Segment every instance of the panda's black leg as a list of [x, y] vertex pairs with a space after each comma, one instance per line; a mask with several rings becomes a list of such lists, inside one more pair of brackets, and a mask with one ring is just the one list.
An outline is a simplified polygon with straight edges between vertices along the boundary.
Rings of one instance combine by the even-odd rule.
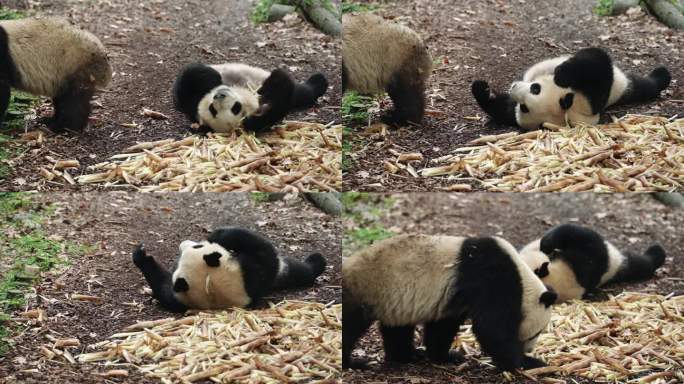
[[460, 326], [466, 318], [462, 316], [460, 317], [450, 317], [438, 321], [426, 323], [424, 333], [424, 343], [426, 347], [427, 355], [430, 360], [437, 363], [456, 363], [464, 360], [464, 356], [455, 350], [451, 350], [450, 348], [458, 332]]
[[316, 103], [318, 98], [325, 94], [328, 87], [328, 82], [324, 75], [320, 73], [318, 73], [311, 76], [306, 82], [295, 85], [292, 97], [291, 106], [291, 110], [297, 111], [307, 109], [313, 107]]
[[260, 96], [260, 107], [258, 112], [254, 115], [247, 117], [243, 122], [243, 126], [248, 130], [259, 132], [270, 129], [273, 125], [280, 122], [289, 112], [295, 87], [295, 83], [287, 72], [281, 69], [275, 69], [271, 74], [263, 83], [258, 92]]
[[134, 263], [140, 270], [152, 290], [154, 296], [164, 308], [174, 312], [183, 312], [187, 310], [187, 307], [176, 299], [172, 282], [172, 275], [167, 269], [162, 266], [152, 257], [147, 255], [143, 245], [139, 244], [132, 253], [132, 259]]
[[87, 88], [72, 85], [54, 99], [55, 111], [55, 117], [50, 127], [50, 129], [56, 132], [63, 132], [64, 130], [81, 131], [88, 125], [88, 120], [91, 110], [90, 101], [94, 93], [94, 89], [86, 87]]
[[614, 78], [612, 61], [608, 53], [599, 48], [586, 48], [579, 51], [573, 56], [555, 68], [554, 73], [554, 82], [561, 87], [571, 87], [575, 92], [579, 92], [583, 94], [589, 99], [594, 113], [600, 113], [607, 103], [611, 88]]
[[4, 121], [5, 115], [8, 109], [11, 93], [11, 89], [8, 82], [0, 78], [0, 125]]
[[419, 124], [423, 118], [425, 106], [424, 86], [421, 82], [417, 82], [404, 74], [400, 73], [394, 75], [387, 87], [387, 92], [392, 100], [394, 109], [387, 115], [382, 118], [384, 122], [392, 125], [403, 126], [409, 123]]
[[626, 259], [625, 263], [611, 280], [610, 283], [637, 281], [649, 279], [654, 275], [656, 270], [664, 263], [666, 256], [665, 250], [658, 244], [654, 244], [648, 248], [644, 254], [625, 254]]
[[319, 253], [315, 253], [308, 256], [304, 262], [291, 258], [282, 258], [286, 265], [286, 269], [283, 275], [278, 275], [274, 284], [274, 289], [285, 289], [310, 286], [314, 284], [316, 278], [325, 270], [326, 262], [325, 258]]
[[355, 345], [358, 340], [368, 329], [372, 323], [373, 319], [369, 316], [367, 311], [352, 298], [348, 295], [346, 290], [343, 289], [343, 304], [342, 308], [343, 314], [343, 328], [342, 333], [343, 337], [342, 350], [342, 354], [343, 360], [342, 364], [344, 369], [350, 369], [348, 368], [358, 369], [366, 367], [365, 361], [352, 360], [351, 355]]
[[415, 356], [414, 341], [415, 326], [386, 326], [381, 324], [380, 329], [382, 335], [385, 354], [385, 359], [387, 362], [406, 363], [411, 362]]
[[478, 104], [496, 123], [511, 126], [517, 126], [517, 121], [515, 115], [515, 110], [516, 102], [512, 99], [508, 93], [496, 94], [492, 95], [489, 85], [486, 81], [480, 80], [475, 80], [471, 86], [471, 91]]

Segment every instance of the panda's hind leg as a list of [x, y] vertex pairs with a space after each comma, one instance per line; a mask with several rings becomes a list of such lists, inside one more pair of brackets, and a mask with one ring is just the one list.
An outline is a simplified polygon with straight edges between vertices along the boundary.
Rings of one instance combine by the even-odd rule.
[[325, 76], [319, 72], [310, 77], [307, 81], [303, 83], [295, 84], [291, 104], [291, 109], [295, 111], [300, 110], [304, 110], [313, 107], [316, 103], [318, 98], [322, 96], [327, 90], [328, 86], [328, 82]]
[[649, 279], [654, 275], [656, 270], [664, 263], [666, 256], [665, 250], [658, 244], [654, 244], [647, 249], [643, 254], [628, 254], [624, 264], [617, 273], [611, 280], [610, 283], [636, 281]]
[[408, 363], [414, 359], [415, 355], [414, 340], [415, 326], [411, 325], [407, 326], [388, 326], [380, 324], [380, 329], [383, 340], [383, 345], [385, 353], [385, 362]]
[[466, 318], [462, 316], [460, 317], [450, 317], [425, 324], [424, 337], [424, 341], [428, 358], [432, 361], [438, 363], [457, 363], [464, 360], [464, 356], [455, 350], [451, 350], [451, 346], [453, 341], [456, 336], [461, 325]]
[[62, 132], [66, 130], [81, 131], [88, 125], [88, 121], [91, 110], [90, 101], [94, 93], [94, 87], [79, 85], [77, 81], [73, 81], [58, 95], [53, 99], [54, 109], [54, 117], [49, 127], [54, 132]]
[[319, 253], [313, 253], [307, 257], [304, 262], [291, 258], [283, 258], [282, 260], [285, 264], [285, 268], [283, 272], [279, 273], [274, 284], [274, 289], [284, 289], [310, 286], [314, 284], [316, 278], [325, 270], [326, 264], [325, 258]]
[[361, 360], [351, 358], [352, 352], [356, 343], [361, 336], [366, 333], [373, 321], [369, 311], [356, 301], [353, 297], [347, 290], [343, 288], [343, 304], [342, 308], [343, 314], [343, 327], [342, 334], [343, 338], [342, 349], [342, 356], [343, 360], [342, 365], [344, 369], [360, 369], [366, 367], [366, 362]]
[[423, 81], [416, 79], [408, 73], [400, 72], [393, 76], [388, 85], [386, 90], [393, 103], [393, 110], [382, 118], [383, 122], [391, 125], [404, 126], [410, 123], [419, 124], [423, 118], [425, 106], [425, 100], [424, 91], [425, 85]]

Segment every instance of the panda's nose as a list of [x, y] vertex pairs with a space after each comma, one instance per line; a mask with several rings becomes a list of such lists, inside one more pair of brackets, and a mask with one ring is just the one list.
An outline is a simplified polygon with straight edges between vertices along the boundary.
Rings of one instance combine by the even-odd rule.
[[225, 92], [220, 91], [216, 93], [213, 98], [216, 100], [224, 99], [227, 95]]

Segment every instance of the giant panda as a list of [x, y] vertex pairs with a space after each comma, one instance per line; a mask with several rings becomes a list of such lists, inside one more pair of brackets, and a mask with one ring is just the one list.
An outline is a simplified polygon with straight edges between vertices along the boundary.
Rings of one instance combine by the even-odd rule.
[[383, 121], [388, 124], [402, 126], [411, 123], [421, 123], [424, 114], [426, 82], [432, 72], [432, 60], [426, 46], [418, 34], [409, 28], [396, 23], [385, 21], [382, 17], [364, 12], [363, 14], [344, 14], [343, 19], [343, 27], [342, 49], [343, 69], [342, 73], [343, 91], [350, 90], [365, 94], [388, 93], [394, 105], [393, 111], [383, 117]]
[[184, 67], [178, 75], [173, 87], [174, 103], [176, 109], [183, 113], [192, 121], [200, 124], [203, 131], [230, 132], [241, 125], [246, 129], [257, 132], [267, 130], [284, 118], [288, 113], [313, 107], [317, 101], [328, 89], [328, 81], [322, 73], [313, 74], [305, 83], [296, 84], [289, 74], [284, 69], [276, 69], [270, 72], [260, 68], [240, 63], [227, 63], [215, 65], [207, 65], [199, 63], [193, 63]]
[[558, 294], [558, 303], [581, 298], [598, 287], [611, 283], [643, 280], [652, 277], [657, 269], [663, 265], [666, 255], [664, 249], [658, 244], [651, 245], [643, 254], [624, 254], [594, 230], [573, 224], [562, 224], [551, 229], [540, 239], [534, 240], [521, 249], [520, 254], [525, 262], [543, 282]]
[[514, 247], [505, 240], [495, 237], [470, 238], [449, 236], [411, 235], [399, 235], [376, 243], [346, 258], [342, 263], [343, 285], [343, 367], [362, 368], [363, 364], [350, 358], [356, 341], [367, 331], [373, 321], [379, 321], [386, 361], [405, 363], [414, 359], [413, 337], [415, 325], [424, 324], [424, 342], [428, 358], [434, 362], [453, 362], [459, 359], [458, 354], [450, 348], [461, 324], [469, 317], [472, 321], [472, 329], [484, 352], [489, 355], [500, 369], [510, 371], [521, 367], [526, 369], [545, 365], [542, 361], [524, 354], [531, 352], [539, 336], [546, 327], [551, 315], [550, 305], [556, 300], [556, 294], [544, 286], [541, 281], [520, 258]]
[[101, 42], [92, 34], [72, 26], [66, 20], [59, 18], [29, 18], [25, 19], [0, 21], [0, 123], [4, 120], [9, 104], [11, 87], [31, 94], [53, 98], [54, 114], [48, 127], [55, 132], [70, 130], [80, 131], [86, 127], [91, 109], [90, 101], [96, 89], [105, 87], [111, 82], [112, 72], [105, 49]]
[[472, 92], [478, 104], [495, 122], [511, 126], [517, 126], [525, 130], [533, 130], [543, 128], [543, 123], [551, 123], [559, 125], [582, 123], [597, 124], [603, 111], [613, 105], [647, 102], [656, 100], [662, 90], [667, 88], [671, 80], [671, 75], [665, 67], [658, 67], [645, 77], [634, 74], [626, 74], [614, 64], [607, 52], [599, 48], [584, 48], [572, 56], [563, 56], [543, 61], [532, 66], [525, 73], [522, 80], [512, 83], [509, 93], [491, 94], [487, 81], [478, 80], [472, 83]]
[[260, 235], [247, 229], [232, 227], [225, 227], [214, 230], [204, 241], [197, 242], [189, 240], [183, 241], [179, 247], [179, 254], [172, 272], [169, 271], [152, 257], [147, 255], [143, 244], [138, 245], [132, 255], [134, 264], [139, 268], [152, 290], [153, 295], [160, 303], [162, 307], [174, 312], [183, 312], [188, 309], [225, 309], [231, 307], [245, 307], [254, 306], [263, 295], [273, 289], [285, 289], [312, 285], [317, 277], [324, 271], [326, 264], [324, 257], [318, 253], [310, 254], [304, 262], [289, 258], [280, 257], [271, 243]]

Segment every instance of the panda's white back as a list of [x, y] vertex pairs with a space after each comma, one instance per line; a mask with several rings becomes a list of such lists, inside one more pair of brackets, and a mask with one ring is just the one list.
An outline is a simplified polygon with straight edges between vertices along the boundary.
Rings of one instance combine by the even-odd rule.
[[221, 74], [223, 84], [230, 86], [239, 86], [248, 88], [254, 91], [258, 89], [265, 80], [269, 77], [270, 73], [263, 69], [245, 64], [241, 63], [225, 63], [221, 64], [213, 65], [210, 66]]

